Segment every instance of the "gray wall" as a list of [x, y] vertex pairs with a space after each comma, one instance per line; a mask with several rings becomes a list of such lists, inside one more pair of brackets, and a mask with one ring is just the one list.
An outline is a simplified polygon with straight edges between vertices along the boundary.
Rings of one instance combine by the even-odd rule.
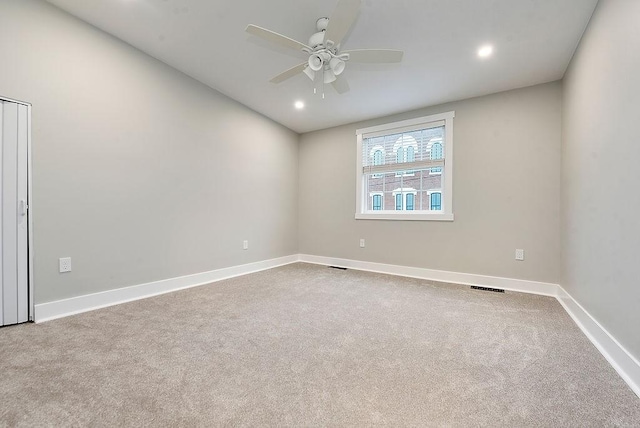
[[[3, 0], [0, 4], [0, 95], [33, 103], [33, 182], [36, 303], [200, 272], [297, 253], [297, 193], [298, 135], [48, 4], [29, 0]], [[58, 257], [72, 256], [73, 272], [58, 274]], [[250, 240], [250, 250], [242, 251], [242, 239]]]
[[565, 77], [564, 96], [562, 163], [562, 286], [630, 352], [640, 360], [640, 258], [639, 251], [640, 229], [640, 117], [638, 103], [640, 96], [640, 1], [601, 0]]
[[[302, 135], [299, 156], [299, 249], [302, 253], [444, 270], [557, 283], [559, 279], [560, 187], [561, 105], [562, 90], [560, 82], [556, 82], [448, 104], [383, 118]], [[355, 130], [362, 127], [443, 112], [455, 110], [454, 131], [455, 150], [454, 169], [454, 222], [355, 220], [356, 141]], [[526, 261], [514, 261], [515, 248], [525, 248]], [[366, 249], [359, 248], [359, 238], [366, 238]]]

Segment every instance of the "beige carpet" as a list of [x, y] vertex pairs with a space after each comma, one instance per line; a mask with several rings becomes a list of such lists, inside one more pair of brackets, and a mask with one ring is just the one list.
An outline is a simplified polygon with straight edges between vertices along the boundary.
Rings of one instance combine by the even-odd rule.
[[515, 426], [640, 426], [640, 399], [634, 395], [553, 298], [508, 293], [498, 294], [418, 280], [301, 264], [296, 264], [230, 280], [36, 325], [30, 324], [0, 329], [0, 426]]

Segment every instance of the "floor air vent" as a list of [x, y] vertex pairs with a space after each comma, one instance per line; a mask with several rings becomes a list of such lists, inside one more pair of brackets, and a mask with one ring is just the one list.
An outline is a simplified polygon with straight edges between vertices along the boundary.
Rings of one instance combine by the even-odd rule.
[[503, 289], [493, 288], [476, 286], [472, 286], [469, 288], [476, 290], [494, 292], [499, 293], [503, 293], [506, 291]]
[[329, 268], [343, 270], [347, 270], [347, 268], [346, 267], [330, 266], [329, 267]]

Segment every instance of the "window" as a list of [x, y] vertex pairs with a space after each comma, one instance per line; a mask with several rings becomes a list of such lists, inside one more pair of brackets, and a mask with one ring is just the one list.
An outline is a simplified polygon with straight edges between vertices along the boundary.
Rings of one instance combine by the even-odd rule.
[[[453, 220], [452, 201], [453, 129], [454, 111], [441, 114], [398, 122], [357, 130], [357, 184], [356, 219], [410, 220]], [[386, 210], [384, 203], [387, 199]]]
[[417, 190], [411, 187], [406, 188], [398, 188], [394, 189], [392, 193], [395, 203], [395, 211], [414, 210]]
[[381, 194], [375, 194], [373, 195], [372, 196], [372, 207], [374, 211], [378, 211], [382, 210], [382, 201], [383, 195]]
[[414, 162], [415, 160], [415, 150], [413, 146], [408, 146], [406, 149], [406, 162]]
[[[443, 147], [441, 139], [433, 139], [428, 147], [430, 154], [430, 160], [438, 160], [443, 159]], [[442, 174], [442, 168], [440, 167], [430, 168], [430, 174]]]
[[[382, 146], [374, 146], [371, 151], [371, 155], [374, 167], [375, 166], [379, 166], [384, 164], [384, 147]], [[371, 178], [380, 178], [383, 176], [379, 174], [374, 174]]]
[[432, 192], [434, 193], [430, 193], [429, 197], [430, 203], [430, 210], [438, 210], [438, 211], [442, 209], [441, 202], [441, 192]]
[[407, 194], [406, 196], [406, 200], [405, 209], [409, 211], [412, 210], [414, 210], [414, 203], [415, 195], [413, 194]]
[[[412, 135], [406, 134], [402, 134], [396, 141], [393, 148], [396, 153], [396, 164], [414, 162], [415, 160], [415, 153], [417, 149], [418, 145], [417, 141]], [[413, 175], [415, 171], [407, 170], [405, 171], [400, 171], [396, 172], [396, 176], [407, 175]]]
[[374, 165], [382, 165], [383, 163], [383, 154], [382, 150], [378, 149], [379, 150], [375, 150], [374, 155]]
[[395, 209], [399, 211], [403, 209], [403, 201], [402, 194], [400, 193], [395, 195]]

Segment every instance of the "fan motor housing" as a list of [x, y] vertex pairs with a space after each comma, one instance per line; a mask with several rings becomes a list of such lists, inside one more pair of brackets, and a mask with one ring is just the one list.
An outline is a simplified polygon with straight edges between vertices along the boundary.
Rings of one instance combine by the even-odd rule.
[[325, 32], [328, 26], [329, 18], [325, 17], [320, 17], [316, 22], [316, 27], [318, 32], [313, 34], [310, 38], [308, 43], [311, 48], [316, 49], [320, 47], [324, 47]]

